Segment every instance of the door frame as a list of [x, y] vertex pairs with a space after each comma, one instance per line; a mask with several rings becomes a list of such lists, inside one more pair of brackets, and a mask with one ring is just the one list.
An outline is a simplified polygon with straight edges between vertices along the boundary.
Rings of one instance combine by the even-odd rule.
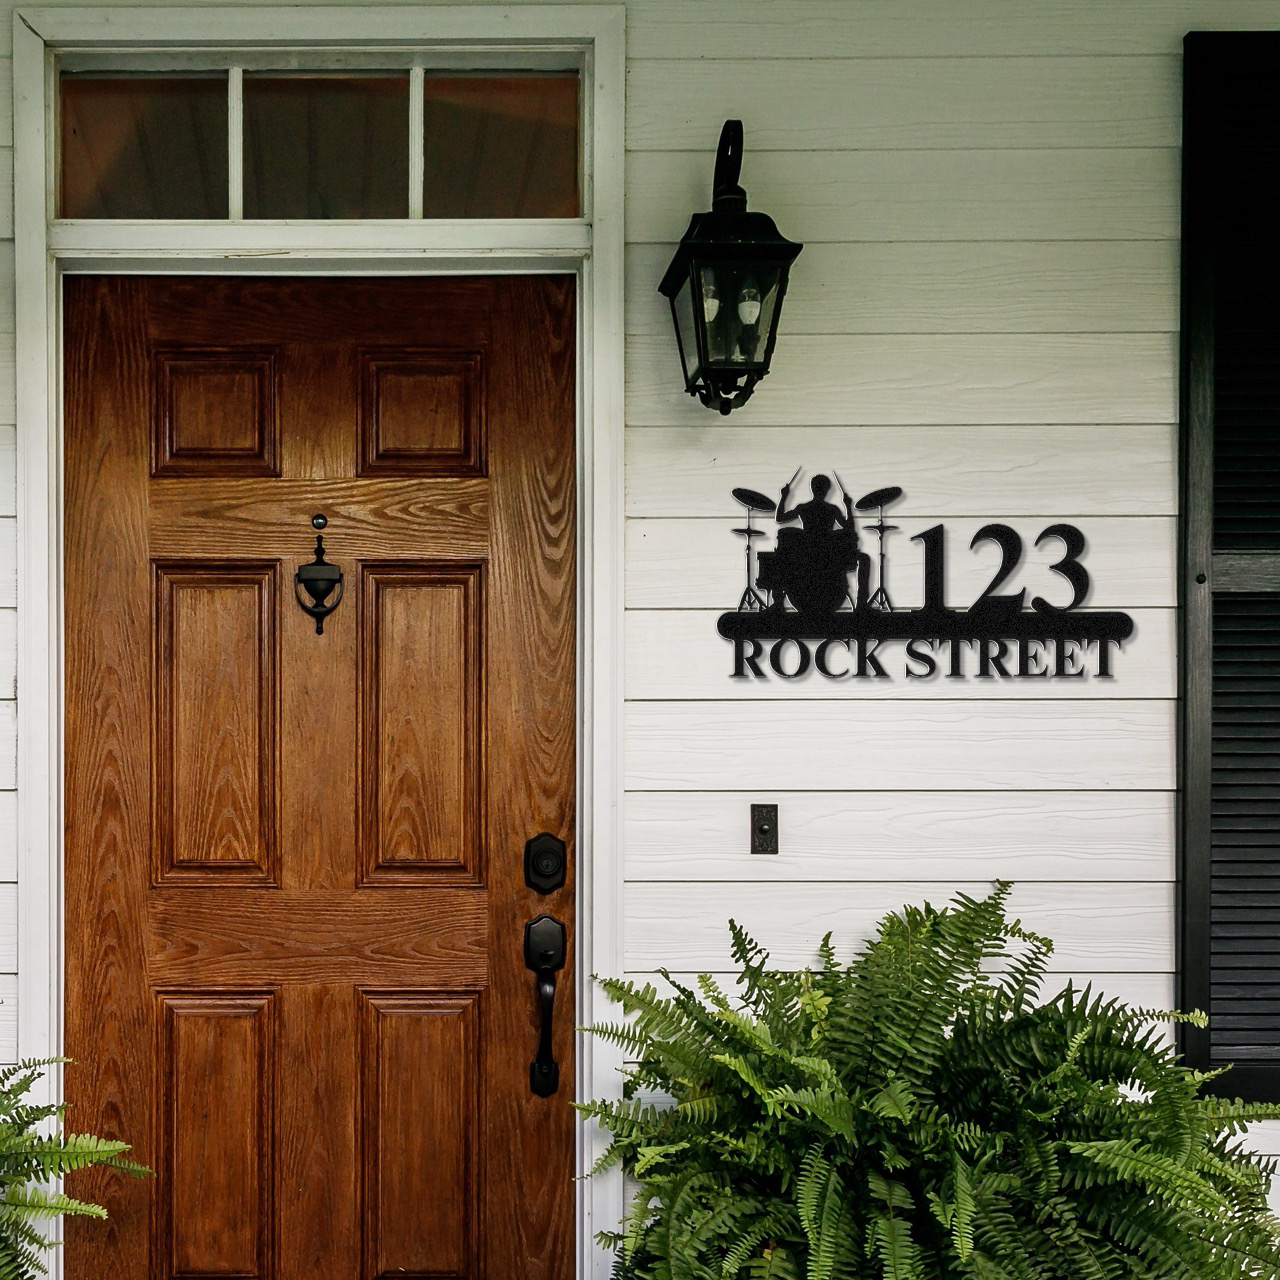
[[[63, 663], [61, 279], [69, 272], [335, 275], [573, 273], [578, 289], [577, 461], [578, 565], [576, 962], [578, 1026], [601, 1019], [604, 999], [587, 975], [622, 973], [621, 769], [623, 568], [623, 173], [625, 82], [625, 7], [621, 4], [308, 8], [302, 36], [298, 8], [36, 8], [15, 10], [13, 27], [17, 424], [18, 1049], [21, 1057], [56, 1056], [63, 1044]], [[408, 48], [454, 60], [502, 58], [510, 65], [580, 64], [583, 84], [584, 218], [556, 220], [288, 222], [93, 222], [56, 219], [56, 72], [63, 56], [146, 59], [149, 66], [250, 48], [299, 50], [342, 56]], [[615, 1173], [576, 1182], [577, 1276], [606, 1279], [611, 1259], [593, 1243], [594, 1232], [616, 1226], [623, 1206], [623, 1178]], [[620, 1059], [617, 1051], [578, 1033], [575, 1097], [617, 1095]], [[585, 1173], [603, 1148], [603, 1134], [577, 1119], [577, 1171]], [[45, 1099], [61, 1098], [61, 1076], [54, 1070], [42, 1083]], [[61, 1278], [60, 1254], [49, 1257], [53, 1280]]]

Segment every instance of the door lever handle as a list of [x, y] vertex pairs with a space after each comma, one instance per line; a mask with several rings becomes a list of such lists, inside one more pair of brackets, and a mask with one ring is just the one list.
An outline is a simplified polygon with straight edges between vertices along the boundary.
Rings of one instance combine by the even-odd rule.
[[559, 1081], [559, 1067], [553, 1056], [552, 1039], [554, 1003], [556, 991], [556, 972], [563, 968], [565, 962], [566, 934], [564, 924], [550, 915], [542, 914], [527, 923], [525, 929], [524, 950], [526, 967], [535, 974], [540, 1008], [540, 1030], [536, 1054], [529, 1066], [530, 1091], [538, 1097], [549, 1097], [557, 1092]]

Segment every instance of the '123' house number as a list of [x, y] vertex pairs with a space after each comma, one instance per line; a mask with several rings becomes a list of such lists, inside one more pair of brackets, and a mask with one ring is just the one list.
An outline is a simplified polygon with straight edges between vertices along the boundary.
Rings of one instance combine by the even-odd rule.
[[[1026, 588], [1003, 596], [998, 590], [1016, 570], [1024, 551], [1021, 535], [1007, 524], [991, 523], [977, 530], [969, 547], [993, 541], [1001, 551], [1001, 564], [983, 592], [967, 608], [949, 609], [944, 602], [946, 535], [941, 523], [911, 536], [923, 547], [923, 607], [894, 611], [886, 584], [885, 534], [899, 528], [885, 523], [884, 509], [903, 495], [897, 485], [876, 490], [854, 502], [834, 471], [843, 504], [827, 501], [832, 485], [826, 474], [812, 477], [809, 500], [793, 504], [790, 491], [798, 470], [776, 501], [752, 489], [736, 488], [732, 494], [747, 510], [746, 525], [733, 531], [744, 540], [746, 584], [736, 610], [720, 616], [717, 630], [733, 644], [733, 677], [797, 679], [813, 670], [830, 679], [891, 679], [887, 643], [905, 640], [901, 668], [906, 678], [989, 678], [1020, 679], [1112, 678], [1115, 653], [1133, 630], [1132, 618], [1122, 612], [1080, 611], [1089, 590], [1090, 578], [1080, 559], [1087, 545], [1083, 532], [1073, 524], [1052, 523], [1038, 535], [1035, 546], [1057, 539], [1063, 555], [1048, 568], [1069, 584], [1073, 597], [1060, 607], [1035, 594], [1026, 606]], [[864, 526], [878, 536], [876, 560], [859, 546], [855, 512], [878, 512], [877, 520]], [[773, 517], [777, 529], [773, 548], [757, 545], [767, 534], [752, 523], [757, 513]]]

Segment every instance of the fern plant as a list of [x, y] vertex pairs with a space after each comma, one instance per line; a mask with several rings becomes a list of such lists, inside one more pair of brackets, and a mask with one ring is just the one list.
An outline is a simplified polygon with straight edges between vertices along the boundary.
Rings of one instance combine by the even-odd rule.
[[739, 991], [733, 1000], [706, 974], [695, 991], [663, 974], [673, 994], [618, 979], [602, 983], [628, 1020], [590, 1030], [622, 1047], [630, 1061], [622, 1098], [579, 1105], [611, 1134], [598, 1168], [619, 1164], [639, 1186], [621, 1230], [600, 1237], [617, 1249], [616, 1276], [630, 1280], [1212, 1280], [1280, 1276], [1280, 1225], [1266, 1207], [1272, 1163], [1248, 1155], [1238, 1137], [1250, 1120], [1280, 1118], [1280, 1106], [1224, 1102], [1201, 1091], [1209, 1075], [1188, 1069], [1164, 1042], [1159, 1023], [1172, 1017], [1204, 1025], [1203, 1015], [1135, 1009], [1069, 985], [1047, 1000], [1039, 995], [1052, 944], [1006, 917], [1007, 883], [982, 900], [961, 895], [943, 910], [913, 906], [886, 917], [851, 964], [839, 963], [828, 935], [813, 969], [797, 972], [770, 968], [767, 953], [731, 922]]
[[41, 1253], [50, 1244], [40, 1227], [64, 1213], [106, 1218], [105, 1208], [48, 1188], [47, 1184], [63, 1175], [91, 1165], [103, 1165], [141, 1176], [150, 1170], [123, 1157], [129, 1145], [86, 1134], [48, 1133], [41, 1128], [50, 1120], [62, 1121], [64, 1104], [38, 1104], [28, 1101], [26, 1095], [48, 1066], [63, 1059], [39, 1059], [0, 1068], [0, 1280], [31, 1280], [47, 1272]]

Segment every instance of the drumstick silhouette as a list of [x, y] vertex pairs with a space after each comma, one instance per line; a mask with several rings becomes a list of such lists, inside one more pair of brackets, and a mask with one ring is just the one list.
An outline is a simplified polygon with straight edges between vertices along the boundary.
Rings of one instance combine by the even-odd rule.
[[791, 478], [784, 487], [785, 489], [789, 490], [791, 486], [802, 470], [802, 466], [801, 464]]
[[840, 487], [846, 503], [849, 503], [849, 497], [846, 489], [842, 481], [834, 469], [832, 467], [832, 473]]

